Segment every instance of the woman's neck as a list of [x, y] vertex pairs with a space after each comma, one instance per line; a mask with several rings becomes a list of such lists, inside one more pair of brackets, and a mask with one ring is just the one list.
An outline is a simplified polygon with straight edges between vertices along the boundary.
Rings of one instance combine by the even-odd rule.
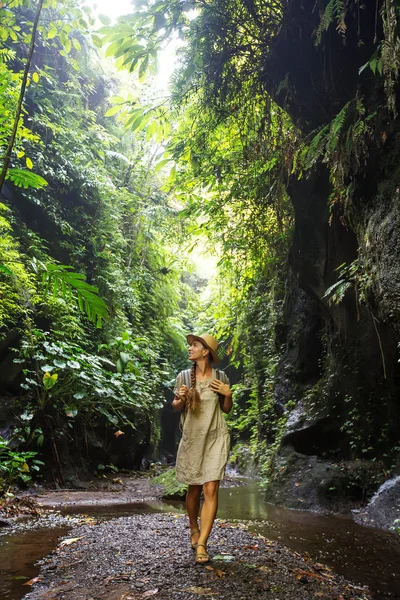
[[205, 376], [210, 375], [211, 375], [212, 371], [212, 369], [211, 365], [208, 360], [203, 360], [199, 359], [201, 360], [196, 361], [196, 377], [205, 378]]

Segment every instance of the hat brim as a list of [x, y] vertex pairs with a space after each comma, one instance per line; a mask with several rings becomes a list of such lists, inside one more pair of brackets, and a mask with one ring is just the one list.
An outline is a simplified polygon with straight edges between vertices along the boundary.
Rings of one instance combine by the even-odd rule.
[[220, 359], [216, 352], [208, 345], [202, 337], [190, 334], [186, 336], [187, 341], [190, 345], [196, 340], [200, 342], [203, 345], [209, 350], [213, 360], [211, 361], [215, 364], [219, 363]]

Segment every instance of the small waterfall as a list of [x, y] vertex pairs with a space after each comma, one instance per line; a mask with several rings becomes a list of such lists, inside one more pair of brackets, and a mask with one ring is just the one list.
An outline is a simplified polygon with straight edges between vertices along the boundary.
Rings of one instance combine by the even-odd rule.
[[369, 506], [372, 506], [381, 495], [385, 492], [393, 488], [396, 484], [400, 482], [400, 475], [398, 475], [387, 481], [383, 483], [374, 495], [369, 503]]

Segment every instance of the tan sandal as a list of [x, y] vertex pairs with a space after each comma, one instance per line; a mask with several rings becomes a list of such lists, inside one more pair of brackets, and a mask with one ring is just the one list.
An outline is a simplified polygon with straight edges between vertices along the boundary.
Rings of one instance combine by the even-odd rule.
[[[190, 538], [191, 540], [193, 536], [198, 533], [199, 535], [200, 533], [199, 529], [195, 529], [197, 530], [191, 530], [190, 533]], [[195, 550], [196, 550], [197, 546], [197, 543], [195, 543], [191, 542], [192, 549]]]
[[205, 551], [204, 553], [200, 552], [198, 553], [196, 552], [196, 556], [195, 561], [198, 564], [204, 564], [209, 562], [210, 558], [207, 552], [206, 551], [206, 545], [204, 544], [197, 544], [197, 546], [196, 551], [197, 549], [199, 547], [203, 547]]

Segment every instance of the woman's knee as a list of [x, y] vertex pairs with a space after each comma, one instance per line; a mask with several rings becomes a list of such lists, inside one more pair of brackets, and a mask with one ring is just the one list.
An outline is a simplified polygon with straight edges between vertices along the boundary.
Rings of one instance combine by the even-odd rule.
[[202, 486], [200, 485], [189, 485], [188, 492], [187, 490], [187, 495], [191, 497], [200, 497]]
[[212, 482], [208, 482], [203, 485], [203, 493], [205, 498], [213, 498], [218, 495], [219, 487], [219, 481], [210, 481]]

